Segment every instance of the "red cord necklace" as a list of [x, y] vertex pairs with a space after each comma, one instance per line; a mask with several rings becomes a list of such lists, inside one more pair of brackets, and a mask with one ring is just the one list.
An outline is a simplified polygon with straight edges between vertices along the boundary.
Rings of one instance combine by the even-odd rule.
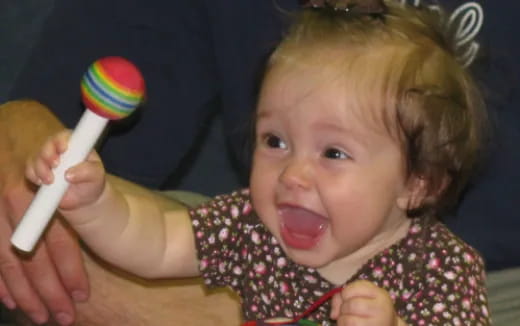
[[307, 316], [317, 309], [317, 308], [330, 299], [331, 299], [334, 294], [339, 293], [342, 289], [342, 287], [332, 289], [323, 295], [307, 309], [302, 313], [293, 319], [289, 321], [267, 321], [269, 320], [263, 321], [250, 321], [246, 322], [241, 326], [251, 326], [274, 325], [306, 325], [310, 326], [319, 324], [312, 322], [302, 319]]

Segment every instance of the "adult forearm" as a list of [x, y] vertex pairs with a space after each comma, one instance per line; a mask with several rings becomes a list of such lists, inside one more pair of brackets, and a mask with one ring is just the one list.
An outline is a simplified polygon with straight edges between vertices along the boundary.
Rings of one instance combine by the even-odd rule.
[[[85, 254], [84, 258], [91, 286], [91, 294], [88, 301], [76, 305], [77, 312], [75, 326], [94, 326], [117, 325], [133, 326], [178, 325], [188, 326], [215, 325], [238, 326], [240, 322], [240, 307], [238, 299], [230, 290], [220, 289], [213, 291], [208, 291], [200, 278], [183, 279], [174, 281], [146, 281], [132, 276], [115, 269], [89, 254]], [[33, 325], [23, 314], [15, 314], [16, 325], [28, 326]], [[48, 325], [57, 325], [52, 322]]]
[[89, 256], [85, 259], [92, 287], [91, 297], [89, 301], [78, 305], [78, 321], [76, 326], [126, 325], [130, 326], [177, 325], [193, 326], [206, 325], [227, 325], [231, 326], [240, 324], [240, 308], [237, 298], [228, 290], [209, 291], [205, 288], [201, 279], [196, 278], [171, 281], [145, 281], [120, 272]]

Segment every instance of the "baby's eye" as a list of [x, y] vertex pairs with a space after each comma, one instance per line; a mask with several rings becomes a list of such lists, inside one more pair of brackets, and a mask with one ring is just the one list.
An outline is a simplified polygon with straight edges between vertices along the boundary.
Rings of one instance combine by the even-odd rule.
[[326, 149], [323, 155], [325, 158], [332, 159], [346, 159], [350, 158], [350, 156], [344, 152], [338, 149], [334, 148], [329, 148], [327, 149]]
[[268, 134], [263, 137], [264, 141], [264, 142], [267, 146], [271, 148], [276, 148], [285, 149], [288, 147], [287, 146], [284, 141], [280, 138], [272, 134]]

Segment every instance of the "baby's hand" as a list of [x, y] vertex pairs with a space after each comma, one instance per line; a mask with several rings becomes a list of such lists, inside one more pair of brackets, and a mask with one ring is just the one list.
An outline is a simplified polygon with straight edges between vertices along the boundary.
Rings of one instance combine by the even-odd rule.
[[[65, 171], [65, 178], [70, 184], [60, 203], [59, 208], [66, 210], [76, 209], [95, 202], [102, 194], [105, 184], [105, 172], [101, 160], [95, 151], [92, 151], [84, 162], [72, 167]], [[67, 150], [68, 142], [71, 134], [69, 130], [58, 133], [45, 142], [41, 150], [36, 156], [29, 159], [26, 168], [26, 177], [32, 182], [38, 185], [45, 184], [51, 184], [54, 180], [54, 175], [52, 169], [58, 166], [60, 160], [60, 156]]]
[[404, 324], [395, 311], [392, 300], [386, 291], [367, 281], [356, 281], [349, 284], [333, 297], [332, 304], [331, 318], [337, 321], [338, 326], [354, 325], [359, 326], [371, 325], [378, 326], [400, 326]]

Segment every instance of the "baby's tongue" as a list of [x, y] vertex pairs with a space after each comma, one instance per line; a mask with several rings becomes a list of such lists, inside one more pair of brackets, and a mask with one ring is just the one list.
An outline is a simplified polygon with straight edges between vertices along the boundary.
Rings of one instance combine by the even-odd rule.
[[321, 216], [302, 208], [286, 207], [281, 209], [282, 221], [287, 230], [295, 235], [312, 238], [318, 236], [325, 226], [327, 222], [327, 220]]

